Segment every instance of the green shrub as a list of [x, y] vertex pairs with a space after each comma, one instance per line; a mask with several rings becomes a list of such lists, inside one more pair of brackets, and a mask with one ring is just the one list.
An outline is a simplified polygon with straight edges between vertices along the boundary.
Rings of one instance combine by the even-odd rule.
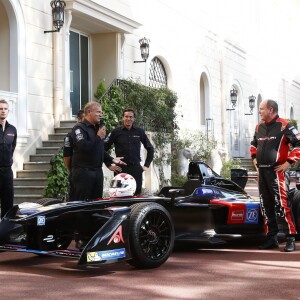
[[180, 175], [175, 173], [172, 173], [171, 176], [171, 186], [182, 187], [187, 181], [187, 176]]
[[63, 148], [61, 148], [57, 154], [51, 159], [51, 168], [47, 175], [47, 185], [44, 193], [44, 197], [55, 198], [61, 199], [64, 200], [67, 198], [69, 189], [69, 182], [68, 177], [69, 175], [64, 163], [63, 156]]
[[228, 160], [222, 159], [222, 164], [223, 164], [221, 172], [221, 176], [227, 179], [231, 179], [231, 169], [234, 169], [241, 168], [241, 163], [240, 159], [236, 158], [231, 158]]

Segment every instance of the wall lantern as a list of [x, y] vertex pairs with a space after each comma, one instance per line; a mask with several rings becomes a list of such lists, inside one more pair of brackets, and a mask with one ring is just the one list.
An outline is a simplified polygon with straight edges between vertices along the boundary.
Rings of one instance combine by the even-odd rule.
[[62, 28], [64, 24], [64, 8], [66, 5], [65, 1], [59, 0], [54, 0], [50, 2], [50, 5], [52, 8], [53, 28], [54, 26], [56, 29], [57, 30], [44, 31], [44, 33], [57, 32], [61, 31], [60, 30], [60, 28]]
[[149, 56], [149, 46], [150, 40], [144, 37], [145, 38], [143, 38], [139, 40], [140, 46], [141, 56], [143, 60], [141, 61], [134, 61], [134, 63], [139, 63], [146, 62]]
[[253, 110], [255, 106], [255, 103], [256, 97], [252, 95], [253, 96], [250, 96], [248, 97], [249, 101], [250, 113], [244, 114], [247, 115], [253, 115]]
[[235, 110], [236, 105], [237, 101], [237, 96], [238, 92], [237, 90], [233, 88], [230, 92], [230, 97], [232, 105], [232, 108], [226, 109], [227, 110]]

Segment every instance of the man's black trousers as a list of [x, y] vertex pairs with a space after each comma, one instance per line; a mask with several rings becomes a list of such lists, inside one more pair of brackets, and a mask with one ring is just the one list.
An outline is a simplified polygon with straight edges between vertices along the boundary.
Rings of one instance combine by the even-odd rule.
[[288, 173], [276, 172], [272, 166], [267, 168], [259, 168], [259, 190], [261, 206], [262, 212], [265, 220], [265, 230], [267, 235], [272, 236], [276, 235], [278, 232], [278, 224], [277, 220], [282, 221], [283, 229], [284, 233], [288, 235], [292, 235], [296, 234], [296, 230], [294, 221], [294, 217], [291, 208], [291, 202], [289, 198], [289, 178]]
[[72, 179], [71, 178], [73, 190], [72, 200], [90, 200], [102, 197], [103, 193], [103, 173], [102, 168], [73, 168], [71, 173]]
[[14, 193], [13, 184], [13, 173], [11, 167], [0, 167], [0, 189], [1, 209], [1, 219], [6, 214], [8, 210], [10, 210], [13, 206]]

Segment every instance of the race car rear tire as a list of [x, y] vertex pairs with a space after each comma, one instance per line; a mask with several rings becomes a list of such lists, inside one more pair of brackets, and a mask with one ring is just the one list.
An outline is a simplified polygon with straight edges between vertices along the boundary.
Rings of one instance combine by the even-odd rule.
[[129, 233], [130, 249], [131, 247], [132, 259], [128, 263], [138, 268], [153, 268], [158, 267], [166, 261], [171, 254], [174, 244], [174, 226], [170, 214], [164, 207], [159, 204], [150, 202], [151, 203], [138, 203], [131, 206], [130, 226]]
[[42, 198], [38, 200], [37, 199], [36, 203], [41, 205], [46, 206], [60, 203], [64, 202], [62, 200], [54, 198]]
[[300, 233], [300, 191], [298, 190], [296, 190], [293, 196], [292, 207], [293, 214], [297, 232]]

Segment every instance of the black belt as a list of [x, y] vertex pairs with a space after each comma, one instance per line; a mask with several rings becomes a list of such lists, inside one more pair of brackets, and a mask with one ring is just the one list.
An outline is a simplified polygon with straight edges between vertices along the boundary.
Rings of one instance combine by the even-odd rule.
[[271, 164], [273, 165], [268, 164], [270, 165], [264, 164], [260, 164], [262, 165], [258, 165], [258, 168], [272, 168], [276, 165]]
[[96, 168], [92, 168], [78, 167], [73, 168], [76, 170], [79, 169], [89, 171], [97, 171], [103, 169], [100, 167]]

